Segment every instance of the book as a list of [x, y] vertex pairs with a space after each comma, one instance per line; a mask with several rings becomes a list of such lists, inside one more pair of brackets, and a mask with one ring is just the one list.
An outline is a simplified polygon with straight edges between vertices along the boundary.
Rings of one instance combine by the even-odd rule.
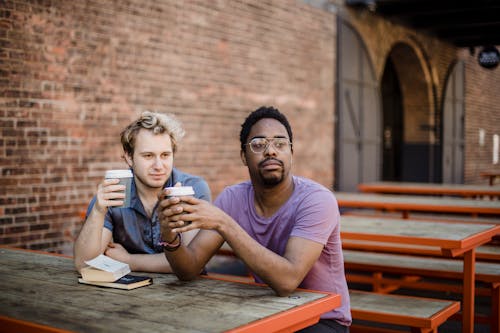
[[152, 278], [147, 276], [126, 275], [113, 282], [109, 282], [89, 281], [82, 279], [84, 278], [79, 278], [78, 281], [79, 283], [104, 287], [122, 289], [129, 290], [152, 284]]
[[88, 266], [81, 269], [82, 279], [86, 281], [108, 282], [112, 282], [116, 281], [127, 274], [131, 272], [129, 265], [125, 263], [118, 261], [106, 256], [102, 254], [91, 260], [85, 261]]

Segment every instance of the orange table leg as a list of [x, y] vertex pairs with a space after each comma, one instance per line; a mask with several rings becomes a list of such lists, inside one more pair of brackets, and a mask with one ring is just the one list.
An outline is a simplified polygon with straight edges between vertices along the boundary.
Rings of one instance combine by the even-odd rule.
[[475, 291], [475, 249], [472, 249], [464, 253], [464, 261], [463, 272], [464, 276], [463, 287], [462, 313], [463, 317], [462, 324], [462, 333], [473, 333], [474, 329], [474, 313]]
[[491, 332], [500, 332], [500, 304], [499, 306], [500, 300], [500, 285], [494, 285], [492, 289], [491, 302], [492, 309], [491, 312]]

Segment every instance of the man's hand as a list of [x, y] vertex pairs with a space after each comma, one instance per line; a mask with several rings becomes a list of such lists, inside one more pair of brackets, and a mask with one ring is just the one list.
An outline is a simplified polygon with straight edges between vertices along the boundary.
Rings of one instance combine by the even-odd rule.
[[221, 210], [207, 201], [188, 196], [184, 197], [176, 197], [162, 200], [159, 204], [159, 216], [162, 227], [162, 233], [164, 228], [174, 234], [191, 230], [198, 229], [221, 231], [225, 222], [232, 219]]
[[100, 213], [105, 213], [108, 207], [119, 206], [123, 205], [125, 196], [126, 185], [119, 185], [120, 179], [104, 179], [98, 186], [96, 197], [96, 202], [94, 206]]
[[[170, 243], [176, 239], [177, 233], [172, 231], [172, 229], [169, 224], [169, 215], [163, 212], [168, 209], [171, 205], [180, 202], [178, 197], [167, 198], [171, 191], [167, 189], [163, 189], [158, 195], [159, 204], [157, 209], [158, 211], [158, 216], [160, 224], [161, 234], [161, 239], [166, 242]], [[175, 183], [175, 187], [181, 186], [180, 182]]]
[[121, 244], [110, 242], [112, 243], [109, 243], [106, 249], [104, 254], [116, 260], [126, 263], [130, 264], [131, 255], [130, 254]]

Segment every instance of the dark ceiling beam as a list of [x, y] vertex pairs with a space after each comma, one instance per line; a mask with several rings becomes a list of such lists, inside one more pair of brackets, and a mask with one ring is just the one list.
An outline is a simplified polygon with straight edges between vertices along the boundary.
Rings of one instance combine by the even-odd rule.
[[500, 0], [373, 0], [346, 0], [346, 4], [354, 8], [368, 10], [389, 20], [440, 38], [461, 47], [485, 45], [499, 45], [500, 36]]
[[456, 37], [460, 38], [461, 36], [474, 35], [479, 35], [481, 34], [493, 36], [500, 36], [499, 32], [500, 30], [500, 22], [486, 25], [476, 26], [452, 26], [432, 27], [430, 30], [441, 37], [447, 38]]
[[[367, 5], [375, 6], [377, 12], [389, 15], [394, 14], [407, 13], [432, 12], [438, 12], [436, 13], [444, 12], [465, 11], [477, 8], [492, 8], [500, 6], [498, 0], [437, 0], [439, 1], [431, 0], [368, 0], [366, 1], [355, 1], [358, 6]], [[345, 1], [348, 5], [352, 1]]]
[[463, 48], [479, 47], [491, 45], [493, 46], [496, 45], [500, 45], [500, 40], [496, 39], [481, 35], [481, 36], [462, 38], [454, 40], [450, 40], [450, 44], [451, 43], [458, 47]]
[[406, 21], [415, 28], [424, 28], [429, 26], [433, 26], [439, 28], [442, 26], [484, 26], [500, 22], [500, 10], [496, 11], [491, 11], [477, 12], [470, 15], [457, 16], [453, 15], [435, 16], [437, 15], [415, 16], [408, 16], [406, 20], [400, 16], [397, 20]]

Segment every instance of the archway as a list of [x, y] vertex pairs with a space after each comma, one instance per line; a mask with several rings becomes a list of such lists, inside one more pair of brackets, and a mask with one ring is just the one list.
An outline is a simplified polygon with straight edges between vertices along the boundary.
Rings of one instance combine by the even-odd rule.
[[381, 84], [382, 96], [383, 122], [383, 166], [382, 179], [386, 181], [397, 181], [401, 179], [402, 162], [403, 122], [403, 115], [402, 94], [399, 79], [393, 62], [389, 56], [386, 62]]
[[383, 131], [384, 135], [383, 150], [383, 180], [426, 182], [433, 182], [438, 179], [440, 172], [436, 157], [439, 152], [436, 148], [436, 125], [433, 86], [422, 55], [417, 53], [413, 47], [404, 43], [398, 43], [392, 49], [387, 58], [381, 84], [382, 90], [383, 112]]

